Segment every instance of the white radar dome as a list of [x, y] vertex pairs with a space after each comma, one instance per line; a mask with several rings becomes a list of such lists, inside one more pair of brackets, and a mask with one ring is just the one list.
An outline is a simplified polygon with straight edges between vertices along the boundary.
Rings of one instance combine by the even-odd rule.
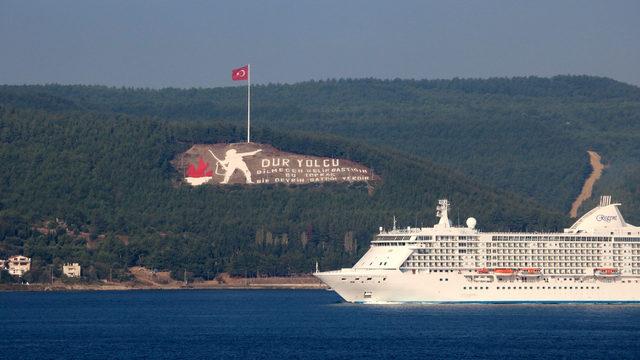
[[474, 229], [477, 223], [476, 219], [472, 217], [471, 217], [467, 219], [466, 222], [467, 227], [471, 229]]

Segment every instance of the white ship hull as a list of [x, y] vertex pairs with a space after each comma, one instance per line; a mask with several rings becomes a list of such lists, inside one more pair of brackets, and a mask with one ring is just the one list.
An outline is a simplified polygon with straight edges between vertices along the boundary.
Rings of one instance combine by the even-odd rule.
[[486, 282], [469, 281], [463, 274], [449, 273], [413, 274], [409, 272], [390, 271], [357, 272], [347, 270], [316, 273], [315, 275], [348, 302], [380, 304], [385, 303], [518, 303], [533, 302], [548, 303], [569, 302], [573, 303], [584, 302], [594, 303], [599, 302], [613, 303], [624, 302], [640, 302], [639, 292], [640, 283], [638, 278], [625, 280], [617, 279], [600, 279], [593, 277], [576, 280], [572, 278], [560, 278], [542, 279], [535, 281], [517, 279]]
[[618, 209], [618, 204], [610, 204], [610, 197], [605, 197], [599, 206], [588, 212], [570, 228], [561, 233], [483, 233], [475, 229], [475, 219], [471, 218], [467, 221], [467, 227], [452, 227], [447, 217], [448, 201], [442, 199], [438, 208], [439, 223], [432, 227], [399, 229], [379, 232], [367, 252], [353, 267], [334, 271], [316, 272], [315, 276], [329, 286], [348, 302], [367, 303], [460, 303], [539, 302], [549, 303], [564, 302], [640, 302], [640, 228], [627, 224]]

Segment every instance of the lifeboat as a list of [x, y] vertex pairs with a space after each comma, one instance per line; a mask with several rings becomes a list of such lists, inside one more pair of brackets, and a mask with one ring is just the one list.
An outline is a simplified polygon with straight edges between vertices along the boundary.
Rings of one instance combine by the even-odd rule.
[[615, 268], [595, 268], [594, 271], [595, 276], [602, 277], [615, 277], [620, 276], [620, 272], [619, 269]]
[[514, 269], [508, 268], [498, 268], [493, 270], [496, 276], [511, 276], [515, 274], [515, 273]]
[[539, 268], [522, 268], [519, 273], [520, 276], [523, 277], [538, 277], [542, 275], [541, 269]]
[[489, 269], [485, 268], [481, 268], [476, 270], [476, 272], [479, 274], [487, 274], [489, 273]]

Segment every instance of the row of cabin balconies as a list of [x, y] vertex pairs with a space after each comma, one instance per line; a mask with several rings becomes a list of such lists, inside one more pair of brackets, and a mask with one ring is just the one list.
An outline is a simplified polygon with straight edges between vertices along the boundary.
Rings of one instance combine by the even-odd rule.
[[502, 235], [494, 235], [491, 240], [496, 242], [503, 241], [533, 242], [570, 242], [611, 242], [611, 237], [607, 236], [583, 236], [579, 237], [575, 236], [546, 236], [530, 235], [524, 236]]
[[487, 253], [498, 254], [534, 254], [543, 255], [568, 255], [572, 254], [579, 255], [596, 254], [600, 254], [604, 252], [601, 250], [579, 249], [570, 249], [572, 250], [564, 249], [504, 249], [487, 249]]
[[505, 256], [486, 256], [486, 259], [491, 260], [501, 260], [534, 261], [600, 261], [604, 258], [601, 256], [520, 256], [509, 255]]

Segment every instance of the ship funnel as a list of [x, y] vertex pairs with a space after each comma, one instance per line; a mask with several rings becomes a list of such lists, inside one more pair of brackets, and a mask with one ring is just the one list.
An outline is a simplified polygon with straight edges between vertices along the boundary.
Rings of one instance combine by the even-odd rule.
[[618, 207], [620, 204], [611, 202], [611, 196], [607, 195], [600, 198], [599, 206], [592, 209], [585, 214], [572, 225], [569, 229], [565, 229], [565, 233], [588, 233], [601, 232], [610, 235], [624, 234], [629, 235], [636, 234], [640, 228], [634, 226], [626, 223]]

